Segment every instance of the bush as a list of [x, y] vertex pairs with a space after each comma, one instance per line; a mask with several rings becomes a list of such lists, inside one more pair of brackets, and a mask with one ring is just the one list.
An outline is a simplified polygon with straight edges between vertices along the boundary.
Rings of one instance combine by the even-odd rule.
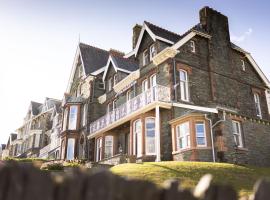
[[47, 166], [42, 169], [45, 169], [54, 171], [58, 170], [56, 171], [60, 170], [58, 171], [64, 170], [64, 166], [60, 163], [51, 163], [53, 164], [48, 164]]
[[46, 159], [36, 158], [14, 158], [8, 157], [3, 160], [7, 161], [11, 161], [24, 162], [37, 162], [35, 161], [42, 162], [46, 162], [47, 160]]

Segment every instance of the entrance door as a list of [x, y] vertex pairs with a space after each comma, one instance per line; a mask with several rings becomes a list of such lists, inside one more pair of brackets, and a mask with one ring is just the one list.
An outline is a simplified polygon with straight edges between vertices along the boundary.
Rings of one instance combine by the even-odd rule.
[[142, 124], [141, 120], [138, 120], [134, 122], [134, 127], [133, 131], [134, 135], [133, 142], [133, 154], [137, 156], [138, 157], [142, 156]]

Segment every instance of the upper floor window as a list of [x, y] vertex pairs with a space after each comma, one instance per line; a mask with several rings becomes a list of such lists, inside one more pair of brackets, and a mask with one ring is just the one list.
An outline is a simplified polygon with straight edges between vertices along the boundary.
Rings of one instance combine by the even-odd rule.
[[243, 71], [246, 71], [245, 62], [244, 60], [241, 60], [241, 67]]
[[129, 91], [131, 90], [127, 91], [126, 96], [127, 100], [126, 98], [127, 102], [131, 100], [131, 91]]
[[103, 82], [99, 82], [98, 85], [99, 90], [100, 89], [104, 89], [104, 83]]
[[179, 71], [180, 83], [180, 94], [181, 100], [185, 101], [189, 101], [189, 91], [188, 80], [188, 76], [187, 71], [183, 70], [181, 70]]
[[149, 61], [149, 57], [148, 50], [147, 48], [143, 53], [143, 66], [147, 65]]
[[142, 83], [142, 92], [146, 92], [144, 91], [148, 90], [148, 81], [146, 78]]
[[254, 95], [255, 107], [257, 116], [261, 118], [262, 116], [260, 104], [260, 98], [258, 93], [254, 93]]
[[116, 73], [113, 77], [113, 85], [114, 87], [117, 83], [117, 75]]
[[105, 158], [107, 158], [112, 157], [113, 155], [113, 136], [105, 136], [105, 152], [104, 150], [105, 156], [104, 154]]
[[206, 146], [206, 137], [205, 130], [205, 126], [204, 122], [196, 122], [195, 125], [196, 136], [197, 146]]
[[190, 42], [190, 44], [191, 52], [195, 53], [196, 52], [196, 48], [195, 43], [192, 39]]
[[74, 105], [76, 106], [70, 106], [69, 119], [68, 129], [71, 130], [76, 130], [77, 128], [77, 120], [78, 106]]
[[155, 45], [154, 44], [150, 46], [150, 60], [151, 62], [153, 58], [157, 53], [157, 51]]
[[116, 108], [116, 98], [113, 102], [113, 110], [117, 109]]
[[243, 143], [241, 130], [241, 126], [240, 122], [236, 121], [232, 121], [233, 130], [233, 134], [235, 145], [238, 147], [243, 147]]
[[145, 139], [146, 145], [145, 143], [146, 147], [145, 147], [146, 149], [146, 154], [149, 155], [154, 155], [156, 153], [155, 142], [155, 118], [146, 118], [145, 123], [145, 129], [146, 141]]
[[190, 135], [189, 122], [184, 122], [186, 123], [183, 123], [177, 126], [176, 129], [177, 146], [177, 150], [184, 149], [190, 147]]
[[266, 90], [266, 96], [268, 107], [268, 111], [270, 115], [270, 91]]
[[151, 76], [150, 79], [150, 87], [155, 87], [156, 85], [156, 74], [155, 74]]
[[110, 109], [111, 103], [108, 103], [107, 106], [107, 113], [111, 112], [110, 111]]
[[108, 90], [111, 91], [112, 89], [112, 78], [109, 78], [108, 81]]

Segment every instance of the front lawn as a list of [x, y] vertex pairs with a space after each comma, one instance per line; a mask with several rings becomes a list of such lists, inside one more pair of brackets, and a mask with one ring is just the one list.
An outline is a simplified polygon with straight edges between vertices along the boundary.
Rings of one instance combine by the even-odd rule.
[[171, 161], [167, 162], [159, 162], [157, 163], [151, 162], [139, 164], [125, 164], [114, 166], [111, 170], [113, 173], [131, 178], [136, 178], [150, 181], [155, 183], [161, 186], [164, 181], [172, 178], [176, 178], [180, 180], [183, 187], [188, 188], [194, 188], [202, 176], [209, 173], [214, 176], [214, 181], [223, 184], [230, 184], [238, 191], [240, 196], [248, 195], [252, 193], [254, 183], [261, 177], [270, 177], [270, 168], [263, 168], [249, 167], [239, 166], [231, 164], [219, 163], [197, 162], [184, 162]]

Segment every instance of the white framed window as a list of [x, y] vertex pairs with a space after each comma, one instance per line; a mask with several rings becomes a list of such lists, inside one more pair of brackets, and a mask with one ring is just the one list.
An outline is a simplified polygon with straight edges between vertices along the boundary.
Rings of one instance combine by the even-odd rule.
[[134, 122], [133, 127], [133, 155], [136, 155], [138, 157], [142, 156], [142, 124], [141, 120], [138, 120]]
[[113, 102], [113, 110], [117, 109], [116, 108], [116, 98]]
[[270, 115], [270, 90], [266, 90], [265, 93], [266, 91], [266, 96], [268, 108], [268, 112]]
[[113, 85], [114, 87], [117, 83], [117, 75], [116, 73], [113, 77]]
[[146, 118], [145, 121], [145, 142], [146, 154], [149, 155], [154, 155], [156, 154], [155, 139], [155, 118], [151, 118], [153, 117], [149, 118]]
[[146, 78], [142, 83], [142, 92], [144, 92], [148, 90], [148, 81]]
[[157, 52], [156, 48], [154, 44], [153, 43], [150, 47], [150, 60], [151, 62], [153, 58], [157, 53]]
[[68, 108], [65, 108], [64, 113], [63, 126], [63, 127], [64, 132], [67, 128], [68, 112]]
[[155, 87], [157, 85], [156, 80], [156, 74], [155, 74], [151, 76], [150, 79], [150, 87]]
[[71, 130], [76, 130], [77, 128], [77, 120], [78, 106], [76, 105], [72, 105], [74, 106], [70, 106], [69, 119], [68, 129]]
[[113, 156], [113, 136], [105, 136], [105, 153], [104, 151], [105, 155], [104, 154], [105, 158], [108, 158]]
[[74, 160], [75, 145], [75, 139], [73, 138], [69, 138], [68, 140], [67, 149], [67, 153], [66, 160]]
[[100, 161], [102, 158], [102, 137], [101, 137], [97, 139], [96, 142], [96, 161]]
[[206, 140], [206, 136], [205, 123], [203, 122], [196, 122], [195, 124], [196, 138], [197, 146], [205, 146], [207, 145]]
[[87, 108], [87, 104], [84, 104], [83, 113], [83, 126], [85, 126], [87, 122], [87, 112], [88, 112]]
[[196, 48], [195, 43], [192, 39], [190, 42], [191, 52], [195, 53], [196, 52]]
[[126, 96], [126, 100], [127, 102], [130, 101], [132, 96], [131, 95], [131, 91], [129, 91], [131, 90], [127, 91]]
[[40, 134], [35, 134], [35, 140], [34, 147], [37, 148], [39, 147], [40, 141]]
[[112, 89], [112, 78], [109, 78], [108, 81], [108, 90], [111, 91]]
[[233, 130], [233, 134], [235, 145], [236, 143], [237, 147], [243, 147], [243, 143], [241, 130], [241, 126], [240, 122], [236, 121], [232, 121]]
[[243, 60], [241, 60], [241, 67], [243, 71], [246, 71], [245, 61]]
[[176, 132], [177, 146], [177, 150], [185, 149], [190, 147], [190, 133], [189, 122], [186, 122], [181, 124], [177, 126], [176, 127]]
[[185, 101], [189, 101], [189, 90], [188, 79], [188, 75], [187, 71], [183, 70], [181, 70], [179, 71], [180, 83], [180, 94], [181, 100]]
[[260, 98], [258, 93], [254, 93], [254, 97], [255, 105], [256, 113], [258, 117], [262, 118], [262, 116], [260, 104]]
[[149, 57], [148, 50], [147, 48], [143, 53], [143, 66], [147, 65], [149, 61]]

